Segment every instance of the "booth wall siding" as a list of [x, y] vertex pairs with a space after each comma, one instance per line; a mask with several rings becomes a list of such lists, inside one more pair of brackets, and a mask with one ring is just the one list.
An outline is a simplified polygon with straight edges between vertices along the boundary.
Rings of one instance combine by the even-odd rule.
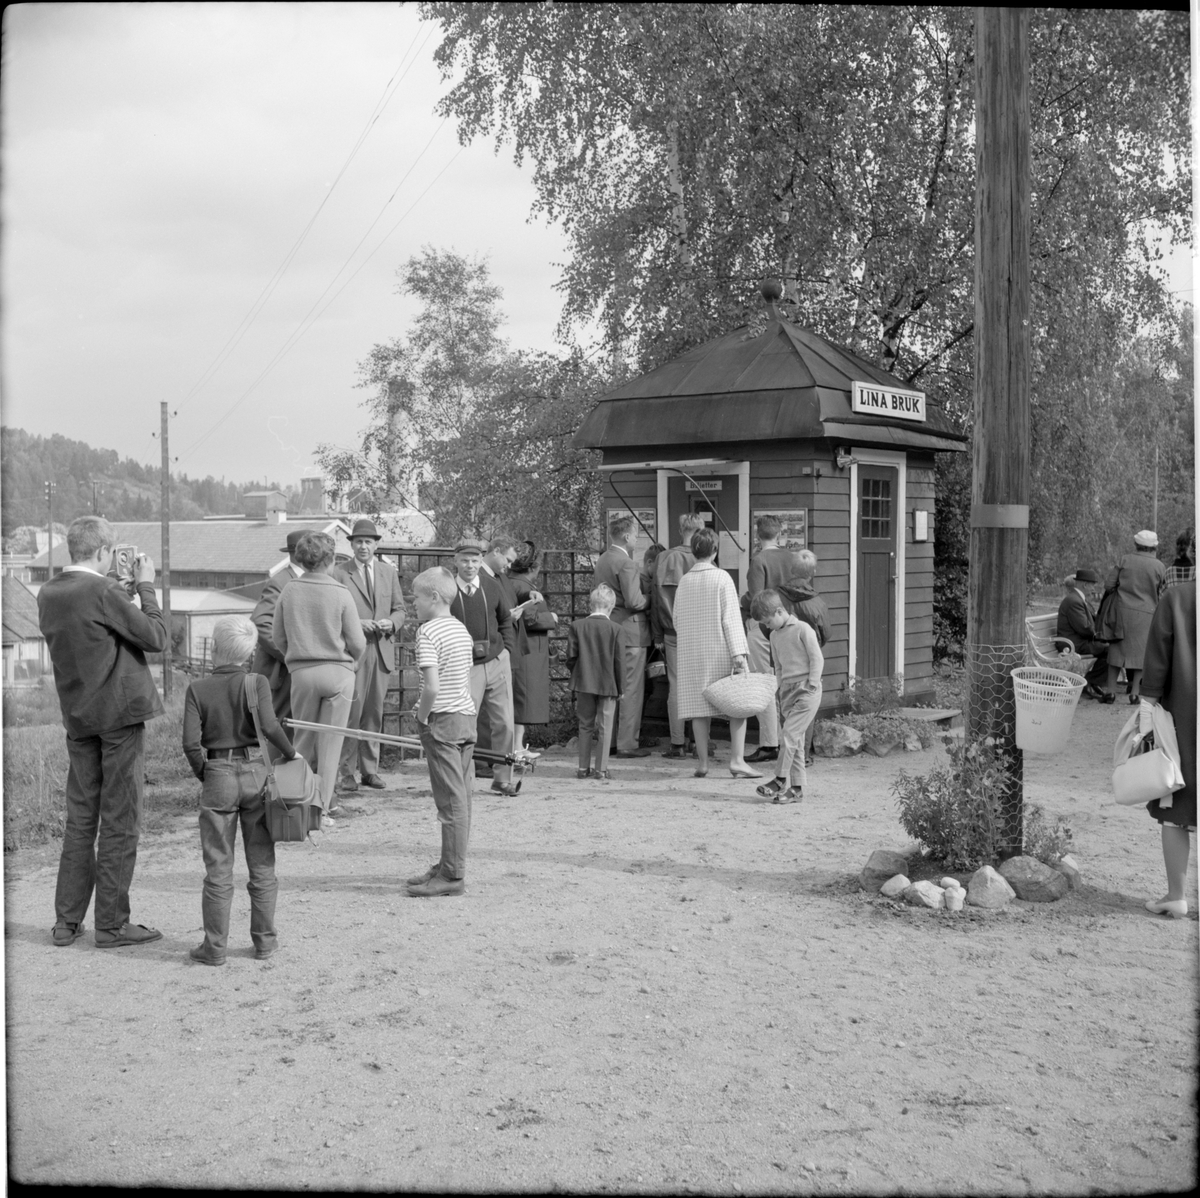
[[[906, 555], [905, 624], [904, 650], [905, 658], [905, 694], [913, 698], [931, 697], [933, 692], [933, 661], [934, 535], [935, 466], [933, 455], [910, 453], [908, 459], [905, 528]], [[929, 541], [913, 542], [914, 516], [916, 509], [929, 512]]]

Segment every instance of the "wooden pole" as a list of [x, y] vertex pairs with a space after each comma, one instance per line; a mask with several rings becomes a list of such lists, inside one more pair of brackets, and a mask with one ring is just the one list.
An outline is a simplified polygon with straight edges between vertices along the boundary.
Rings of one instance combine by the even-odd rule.
[[46, 481], [45, 487], [48, 515], [48, 559], [47, 580], [51, 580], [53, 576], [54, 547], [53, 542], [53, 496], [55, 485], [53, 481]]
[[998, 822], [1000, 857], [1021, 853], [1023, 840], [1022, 755], [1015, 742], [1015, 711], [1010, 671], [1023, 663], [1030, 480], [1030, 412], [1029, 261], [1030, 155], [1028, 71], [1028, 14], [1026, 8], [976, 8], [976, 65], [975, 388], [968, 631], [968, 737], [973, 741], [990, 741], [1007, 755], [1009, 766]]
[[170, 580], [170, 494], [168, 428], [168, 405], [165, 401], [160, 404], [161, 452], [161, 499], [160, 504], [162, 561], [161, 566], [162, 609], [167, 632], [167, 642], [163, 657], [163, 701], [170, 703], [172, 691], [172, 659], [173, 653]]

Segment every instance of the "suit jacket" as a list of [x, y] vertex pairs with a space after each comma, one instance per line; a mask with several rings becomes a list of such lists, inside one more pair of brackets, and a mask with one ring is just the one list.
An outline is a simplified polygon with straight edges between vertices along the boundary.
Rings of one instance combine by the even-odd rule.
[[[357, 561], [335, 569], [334, 577], [350, 591], [361, 620], [392, 619], [397, 635], [407, 619], [407, 610], [398, 573], [389, 563], [373, 558], [374, 606], [369, 602], [365, 585]], [[395, 670], [395, 653], [392, 638], [378, 633], [367, 633], [367, 651], [361, 661], [368, 660], [372, 652], [376, 655], [380, 668], [388, 673]]]
[[499, 627], [504, 646], [510, 653], [510, 657], [515, 659], [517, 648], [518, 633], [516, 621], [511, 619], [511, 611], [520, 603], [514, 585], [506, 574], [498, 575], [481, 566], [480, 577], [486, 577], [495, 584], [501, 595], [505, 606], [510, 611], [510, 619], [508, 624]]
[[114, 578], [82, 570], [60, 573], [43, 585], [38, 594], [39, 623], [49, 650], [64, 723], [68, 735], [78, 739], [145, 722], [165, 711], [143, 653], [163, 651], [168, 643], [167, 628], [151, 583], [137, 586], [140, 608]]
[[[489, 647], [485, 662], [495, 660], [515, 635], [512, 628], [511, 608], [505, 603], [503, 593], [494, 577], [481, 570], [478, 579], [486, 601], [487, 627]], [[462, 600], [462, 592], [458, 591], [450, 605], [451, 614], [465, 624], [465, 613]]]
[[1086, 644], [1090, 647], [1096, 636], [1095, 615], [1084, 597], [1077, 591], [1073, 590], [1065, 596], [1059, 605], [1055, 636], [1070, 639], [1078, 652], [1090, 652], [1080, 647]]
[[610, 617], [613, 622], [623, 624], [636, 614], [646, 612], [650, 602], [642, 592], [640, 568], [625, 550], [616, 546], [610, 546], [598, 559], [592, 582], [593, 588], [601, 584], [606, 584], [612, 588], [616, 597], [616, 603]]
[[259, 633], [252, 665], [252, 672], [266, 676], [271, 692], [278, 692], [288, 672], [283, 657], [275, 646], [272, 637], [275, 607], [282, 589], [297, 577], [290, 563], [267, 580], [251, 618]]
[[604, 696], [619, 696], [623, 693], [624, 663], [621, 630], [610, 618], [590, 616], [574, 620], [568, 627], [566, 663], [571, 672], [571, 691]]

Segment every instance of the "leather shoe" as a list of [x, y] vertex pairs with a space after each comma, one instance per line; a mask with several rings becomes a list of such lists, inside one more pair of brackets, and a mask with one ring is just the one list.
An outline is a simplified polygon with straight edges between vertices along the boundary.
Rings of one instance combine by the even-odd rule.
[[689, 751], [686, 744], [676, 744], [672, 743], [669, 750], [665, 751], [661, 754], [664, 758], [673, 759], [683, 759], [689, 757]]
[[761, 746], [756, 748], [755, 752], [744, 759], [749, 764], [755, 764], [777, 760], [778, 754], [778, 746]]
[[410, 897], [445, 897], [460, 896], [465, 893], [465, 882], [461, 879], [454, 880], [446, 878], [439, 873], [423, 883], [408, 886], [407, 891]]
[[352, 792], [356, 792], [359, 788], [358, 784], [353, 777], [343, 778], [338, 780], [335, 787], [335, 791]]
[[278, 951], [278, 945], [270, 948], [256, 948], [254, 954], [254, 959], [260, 961], [268, 959]]
[[161, 931], [141, 925], [136, 925], [128, 922], [119, 929], [104, 931], [97, 929], [95, 933], [96, 948], [106, 948], [141, 945], [162, 939]]
[[54, 946], [66, 946], [72, 943], [84, 933], [85, 925], [81, 922], [77, 924], [58, 922], [52, 930], [52, 938]]
[[387, 784], [379, 774], [367, 774], [362, 777], [363, 785], [373, 789], [386, 789]]
[[490, 788], [491, 793], [501, 794], [508, 797], [512, 797], [518, 794], [522, 785], [522, 780], [519, 780], [515, 783], [501, 784], [498, 779], [493, 778]]
[[407, 879], [405, 884], [410, 887], [421, 885], [429, 881], [440, 873], [440, 861], [431, 866], [428, 870], [421, 874]]
[[652, 750], [640, 747], [632, 751], [615, 751], [610, 754], [611, 758], [622, 759], [643, 758], [651, 755]]
[[188, 951], [189, 957], [193, 960], [205, 965], [217, 967], [226, 965], [226, 956], [222, 954], [213, 954], [209, 952], [204, 943]]

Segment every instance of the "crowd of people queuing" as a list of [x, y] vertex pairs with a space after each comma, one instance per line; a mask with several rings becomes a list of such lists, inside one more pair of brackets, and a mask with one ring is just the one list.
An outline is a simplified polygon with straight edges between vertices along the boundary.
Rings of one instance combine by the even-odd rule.
[[[265, 825], [263, 799], [269, 762], [305, 757], [319, 779], [320, 835], [336, 830], [341, 797], [360, 787], [381, 788], [378, 741], [389, 674], [397, 667], [393, 640], [415, 615], [414, 658], [421, 684], [414, 710], [441, 830], [441, 856], [406, 885], [413, 898], [464, 894], [474, 772], [491, 771], [491, 791], [511, 797], [521, 790], [511, 768], [538, 756], [525, 742], [526, 727], [549, 721], [549, 635], [560, 621], [536, 586], [539, 557], [532, 541], [462, 539], [454, 548], [452, 569], [433, 567], [414, 578], [410, 614], [396, 569], [375, 557], [380, 536], [370, 520], [358, 520], [351, 533], [353, 560], [338, 566], [332, 536], [311, 531], [287, 534], [288, 565], [269, 580], [251, 617], [229, 616], [216, 623], [212, 675], [191, 682], [184, 703], [183, 750], [201, 786], [199, 827], [206, 874], [201, 898], [205, 940], [189, 954], [204, 965], [223, 965], [227, 954], [235, 840], [240, 826], [248, 868], [253, 954], [263, 960], [277, 951], [275, 847]], [[566, 658], [579, 724], [577, 777], [611, 779], [610, 759], [644, 758], [653, 751], [640, 740], [648, 655], [661, 655], [668, 683], [669, 760], [693, 760], [696, 778], [710, 771], [712, 718], [724, 715], [706, 692], [724, 677], [752, 671], [776, 675], [775, 697], [758, 713], [759, 739], [755, 753], [745, 754], [746, 719], [731, 715], [729, 772], [735, 780], [761, 780], [760, 764], [773, 769], [756, 793], [780, 805], [804, 799], [831, 620], [815, 585], [816, 555], [780, 544], [781, 522], [768, 514], [757, 519], [758, 541], [741, 599], [729, 573], [717, 567], [718, 537], [698, 513], [683, 513], [676, 546], [651, 545], [638, 564], [634, 517], [616, 516], [595, 567], [586, 614], [566, 627]], [[63, 947], [78, 938], [94, 891], [97, 947], [135, 946], [162, 938], [158, 930], [132, 922], [129, 897], [143, 806], [144, 722], [164, 711], [144, 654], [164, 651], [169, 638], [154, 592], [154, 563], [143, 553], [135, 563], [132, 597], [110, 573], [114, 530], [102, 517], [80, 517], [67, 530], [71, 563], [38, 593], [39, 615], [54, 667], [70, 761], [52, 943]], [[1183, 584], [1166, 608], [1151, 534], [1140, 533], [1109, 581], [1126, 599], [1124, 640], [1104, 663], [1110, 693], [1115, 668], [1125, 668], [1134, 703], [1144, 656], [1151, 662], [1141, 694], [1192, 716], [1184, 763], [1188, 786], [1172, 807], [1150, 811], [1162, 824], [1170, 891], [1151, 910], [1179, 915], [1188, 830], [1195, 825], [1195, 719], [1194, 580]], [[1088, 571], [1071, 575], [1059, 623], [1098, 647], [1097, 618], [1082, 590]], [[287, 733], [289, 719], [324, 726]]]

